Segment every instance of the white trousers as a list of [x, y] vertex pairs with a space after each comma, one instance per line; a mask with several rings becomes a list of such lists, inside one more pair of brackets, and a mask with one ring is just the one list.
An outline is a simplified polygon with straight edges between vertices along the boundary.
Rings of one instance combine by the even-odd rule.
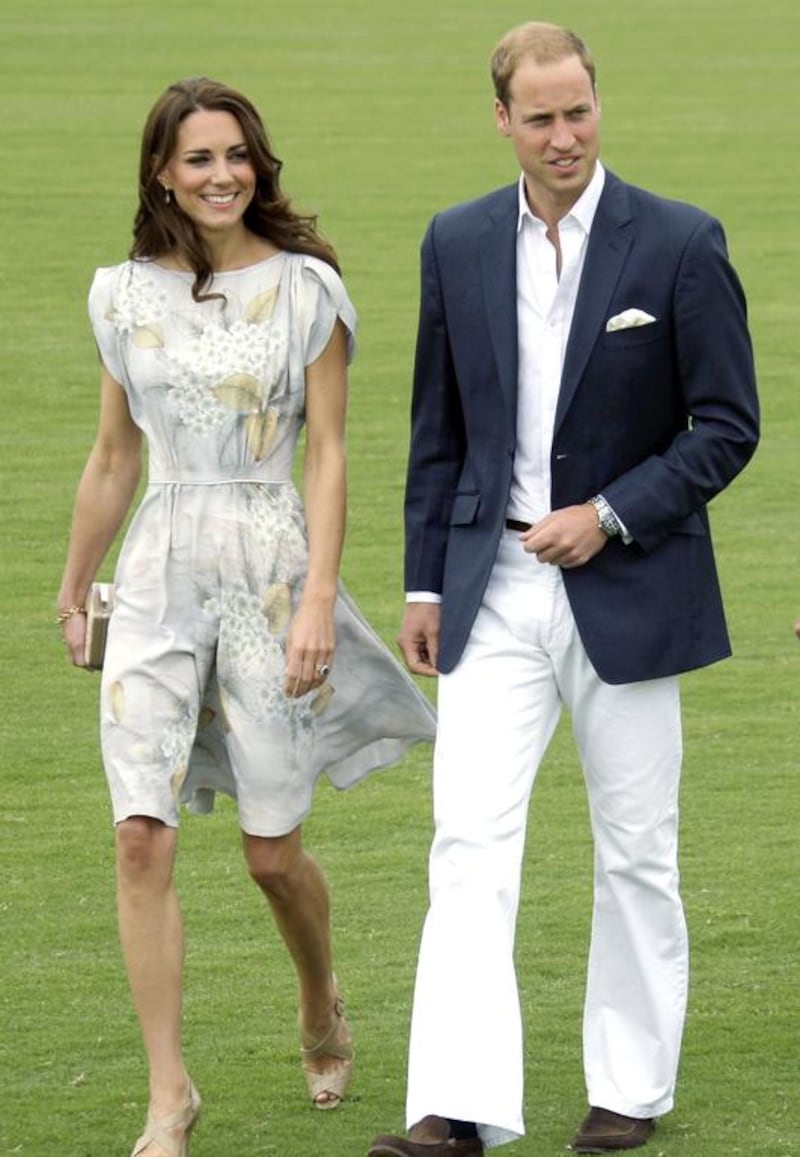
[[461, 662], [439, 681], [439, 723], [434, 759], [434, 838], [430, 856], [430, 906], [422, 934], [411, 1027], [407, 1111], [408, 1126], [429, 1114], [475, 1122], [487, 1148], [523, 1135], [523, 1050], [521, 1021], [513, 952], [528, 804], [536, 773], [564, 705], [568, 708], [585, 775], [595, 847], [594, 905], [584, 1017], [584, 1068], [589, 1104], [636, 1117], [657, 1117], [671, 1109], [685, 1013], [688, 973], [688, 946], [677, 869], [678, 794], [682, 748], [678, 678], [614, 686], [599, 681], [580, 641], [558, 568], [540, 564], [523, 550], [514, 532], [504, 532], [487, 592]]

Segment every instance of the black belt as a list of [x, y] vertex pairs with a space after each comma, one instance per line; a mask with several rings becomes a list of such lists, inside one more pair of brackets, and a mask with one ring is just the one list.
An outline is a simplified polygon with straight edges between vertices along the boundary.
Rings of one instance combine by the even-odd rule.
[[530, 523], [514, 519], [506, 519], [505, 524], [507, 529], [520, 532], [525, 532], [531, 529], [532, 524]]

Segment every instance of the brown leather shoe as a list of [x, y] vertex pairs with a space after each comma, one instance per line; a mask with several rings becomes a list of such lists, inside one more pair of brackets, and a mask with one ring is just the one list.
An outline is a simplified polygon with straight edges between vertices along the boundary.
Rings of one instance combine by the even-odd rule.
[[377, 1137], [368, 1151], [368, 1157], [479, 1157], [485, 1152], [480, 1138], [458, 1139], [451, 1138], [448, 1120], [435, 1116], [427, 1116], [410, 1129], [407, 1137], [384, 1135]]
[[655, 1129], [655, 1121], [651, 1118], [633, 1118], [601, 1108], [592, 1107], [581, 1125], [578, 1133], [569, 1146], [572, 1151], [580, 1153], [604, 1153], [609, 1151], [634, 1149], [645, 1144]]

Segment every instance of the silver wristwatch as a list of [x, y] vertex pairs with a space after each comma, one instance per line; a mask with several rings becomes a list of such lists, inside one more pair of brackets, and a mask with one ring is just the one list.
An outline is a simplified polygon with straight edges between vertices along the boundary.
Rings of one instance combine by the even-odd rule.
[[620, 531], [620, 525], [613, 511], [607, 502], [601, 495], [597, 495], [587, 501], [593, 506], [597, 514], [598, 526], [609, 538], [619, 535]]

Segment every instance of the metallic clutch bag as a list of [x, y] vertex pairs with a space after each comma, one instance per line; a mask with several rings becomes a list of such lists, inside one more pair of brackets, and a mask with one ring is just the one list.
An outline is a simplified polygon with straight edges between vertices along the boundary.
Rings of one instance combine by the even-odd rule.
[[88, 670], [98, 670], [102, 668], [106, 643], [108, 625], [114, 606], [114, 584], [97, 582], [92, 584], [87, 601], [86, 610], [85, 660]]

